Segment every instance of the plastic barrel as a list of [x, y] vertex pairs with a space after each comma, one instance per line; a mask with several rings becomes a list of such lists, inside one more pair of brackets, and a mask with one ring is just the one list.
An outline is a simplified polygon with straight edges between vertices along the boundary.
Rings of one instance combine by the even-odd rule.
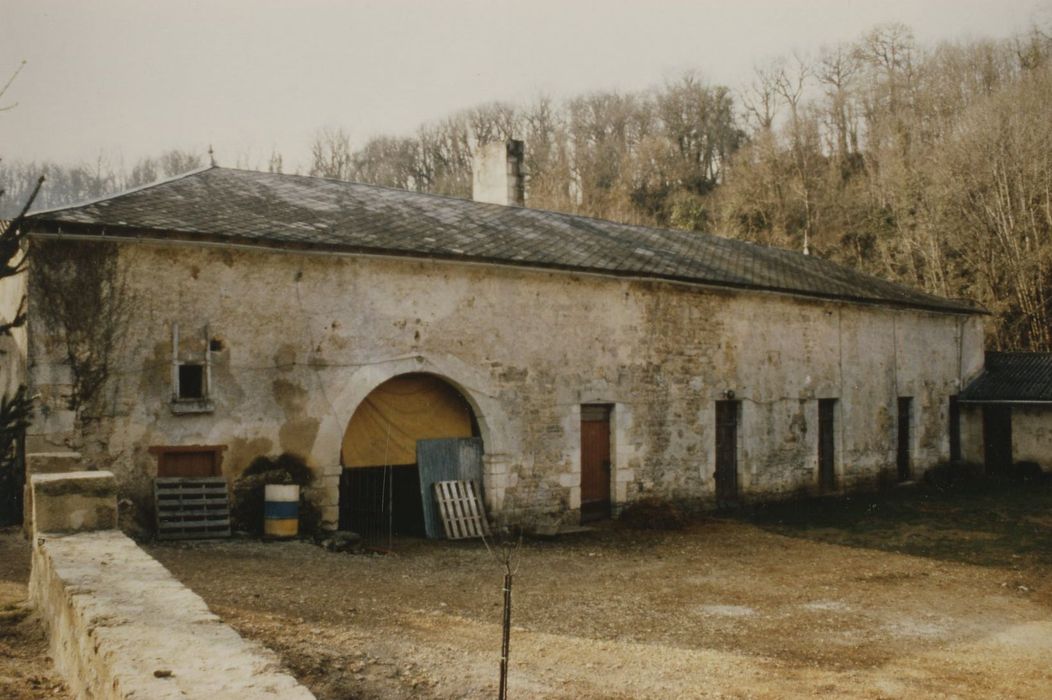
[[264, 535], [273, 538], [284, 538], [295, 537], [298, 533], [298, 519], [300, 486], [296, 485], [272, 485], [265, 485], [264, 522]]

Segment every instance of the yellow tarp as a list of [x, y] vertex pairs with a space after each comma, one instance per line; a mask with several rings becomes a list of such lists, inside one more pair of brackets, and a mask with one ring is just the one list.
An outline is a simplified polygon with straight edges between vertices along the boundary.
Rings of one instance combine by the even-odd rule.
[[343, 439], [341, 456], [344, 467], [364, 467], [414, 464], [416, 460], [416, 441], [422, 439], [472, 437], [471, 408], [456, 390], [439, 378], [425, 374], [407, 374], [387, 381], [372, 391], [358, 407], [351, 419]]

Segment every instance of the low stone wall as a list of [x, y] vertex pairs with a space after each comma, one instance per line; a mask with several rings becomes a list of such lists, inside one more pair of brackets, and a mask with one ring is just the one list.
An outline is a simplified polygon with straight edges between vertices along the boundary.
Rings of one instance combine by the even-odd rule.
[[[66, 532], [35, 531], [30, 596], [48, 629], [52, 657], [75, 697], [96, 700], [147, 698], [151, 700], [185, 699], [230, 700], [248, 698], [308, 699], [315, 697], [292, 677], [280, 671], [276, 655], [259, 645], [246, 641], [209, 610], [203, 600], [176, 580], [166, 569], [115, 528], [116, 501], [104, 484], [113, 477], [105, 471], [64, 475], [33, 476], [35, 524], [49, 524]], [[111, 505], [115, 517], [82, 517], [85, 513], [108, 513]], [[78, 507], [67, 511], [60, 503], [73, 503]], [[64, 512], [72, 516], [63, 522], [59, 516]], [[97, 526], [111, 529], [90, 530]]]

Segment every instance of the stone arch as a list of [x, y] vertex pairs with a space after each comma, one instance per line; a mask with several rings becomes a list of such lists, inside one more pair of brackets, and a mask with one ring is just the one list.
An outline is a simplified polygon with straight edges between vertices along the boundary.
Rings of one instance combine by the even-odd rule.
[[498, 399], [497, 389], [486, 373], [448, 356], [430, 357], [423, 354], [369, 364], [356, 368], [343, 378], [336, 390], [328, 396], [331, 410], [322, 421], [312, 452], [312, 460], [319, 472], [323, 520], [326, 527], [335, 528], [338, 521], [339, 482], [342, 469], [339, 459], [344, 433], [357, 407], [372, 391], [388, 380], [405, 374], [424, 373], [436, 376], [458, 391], [473, 411], [484, 447], [484, 478], [489, 508], [499, 507], [503, 494], [503, 483], [496, 483], [494, 478], [504, 473], [508, 455], [513, 449], [510, 438], [508, 419]]

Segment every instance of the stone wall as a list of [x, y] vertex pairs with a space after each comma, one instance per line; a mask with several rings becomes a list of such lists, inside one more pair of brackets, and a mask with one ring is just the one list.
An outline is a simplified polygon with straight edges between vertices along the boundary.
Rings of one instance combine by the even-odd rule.
[[1039, 464], [1044, 471], [1052, 470], [1052, 408], [1041, 406], [1028, 406], [1023, 405], [1012, 407], [1012, 427], [1013, 461], [1018, 462], [1033, 462]]
[[245, 698], [308, 699], [314, 696], [281, 670], [273, 653], [257, 644], [247, 642], [209, 611], [203, 600], [173, 578], [167, 570], [116, 529], [116, 487], [111, 473], [99, 471], [36, 475], [32, 477], [34, 513], [33, 549], [30, 599], [48, 630], [51, 656], [75, 698], [98, 700], [202, 698], [233, 700]]
[[[357, 404], [382, 381], [406, 372], [432, 372], [459, 388], [476, 412], [486, 452], [486, 492], [490, 507], [514, 514], [525, 510], [573, 514], [580, 505], [580, 404], [613, 404], [612, 494], [619, 505], [648, 495], [700, 504], [713, 498], [714, 403], [731, 391], [742, 402], [739, 465], [745, 495], [779, 495], [815, 486], [817, 477], [817, 398], [837, 398], [837, 472], [843, 485], [870, 481], [894, 464], [896, 397], [914, 396], [913, 461], [917, 473], [948, 456], [948, 397], [982, 367], [982, 331], [980, 318], [646, 281], [502, 267], [387, 258], [271, 252], [262, 250], [122, 243], [135, 312], [107, 391], [107, 407], [84, 437], [77, 437], [59, 399], [71, 378], [53, 342], [52, 329], [32, 326], [32, 381], [47, 405], [33, 431], [40, 443], [68, 443], [91, 460], [113, 466], [125, 494], [147, 501], [156, 467], [150, 445], [227, 444], [223, 471], [232, 478], [260, 454], [296, 453], [317, 469], [326, 520], [335, 523], [340, 439]], [[180, 327], [180, 359], [200, 359], [211, 346], [212, 411], [176, 415], [171, 404], [171, 324]]]
[[[1038, 464], [1046, 472], [1052, 470], [1052, 408], [1039, 405], [1026, 405], [1020, 404], [1011, 406], [1012, 436], [1012, 453], [1013, 462], [1032, 462]], [[973, 464], [984, 464], [985, 456], [983, 438], [982, 405], [969, 405], [962, 407], [962, 459]]]

